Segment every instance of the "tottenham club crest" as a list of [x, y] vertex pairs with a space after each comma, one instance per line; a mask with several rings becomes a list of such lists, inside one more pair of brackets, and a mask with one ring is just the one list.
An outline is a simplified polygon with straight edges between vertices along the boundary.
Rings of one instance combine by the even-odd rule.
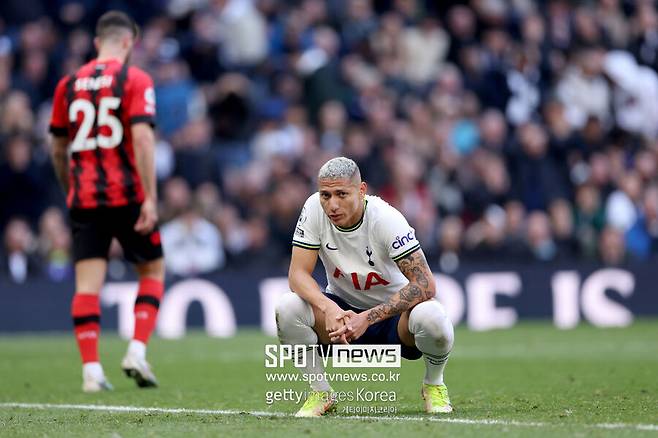
[[371, 257], [373, 253], [369, 247], [370, 246], [366, 246], [366, 254], [368, 257], [368, 263], [370, 266], [374, 266], [374, 262], [372, 261]]
[[303, 225], [306, 221], [307, 219], [306, 208], [305, 206], [303, 207], [297, 222], [298, 225]]

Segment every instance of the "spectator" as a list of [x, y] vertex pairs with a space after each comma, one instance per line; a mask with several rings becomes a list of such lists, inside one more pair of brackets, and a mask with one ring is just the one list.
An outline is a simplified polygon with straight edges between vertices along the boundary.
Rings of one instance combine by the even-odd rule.
[[435, 228], [436, 218], [436, 212], [432, 207], [432, 201], [429, 190], [423, 180], [422, 163], [412, 155], [404, 155], [400, 152], [389, 165], [391, 180], [389, 184], [382, 188], [381, 192], [382, 198], [402, 212], [405, 217], [416, 225], [416, 235], [420, 241], [427, 242], [434, 241], [432, 234]]
[[212, 128], [210, 120], [206, 117], [202, 117], [190, 121], [181, 128], [172, 138], [172, 144], [174, 152], [174, 165], [173, 175], [182, 177], [184, 179], [194, 187], [196, 187], [203, 183], [211, 181], [215, 182], [219, 181], [219, 167], [214, 157], [212, 146]]
[[256, 159], [267, 163], [273, 156], [278, 155], [284, 156], [292, 159], [297, 158], [303, 153], [303, 134], [300, 127], [292, 124], [286, 123], [285, 116], [287, 109], [285, 102], [278, 100], [272, 100], [264, 103], [261, 112], [262, 121], [254, 138], [252, 147], [253, 155]]
[[611, 51], [606, 55], [603, 67], [606, 74], [610, 79], [614, 87], [613, 99], [616, 122], [621, 128], [631, 133], [645, 136], [647, 138], [655, 138], [658, 133], [658, 76], [654, 70], [644, 66], [638, 66], [635, 60], [630, 53], [622, 51]]
[[492, 260], [498, 258], [498, 260], [503, 259], [502, 255], [508, 255], [505, 251], [505, 212], [500, 206], [492, 205], [486, 211], [482, 219], [472, 224], [466, 231], [464, 238], [466, 253], [469, 257], [481, 261]]
[[203, 106], [202, 98], [196, 89], [196, 85], [189, 75], [187, 66], [173, 57], [178, 50], [177, 43], [171, 42], [173, 53], [167, 53], [156, 68], [154, 76], [157, 107], [157, 122], [160, 133], [168, 137], [177, 133], [187, 122], [196, 117]]
[[221, 234], [215, 225], [203, 218], [195, 208], [190, 206], [177, 217], [162, 226], [162, 239], [164, 250], [167, 255], [165, 260], [168, 272], [174, 275], [185, 277], [212, 272], [222, 268], [225, 263], [225, 257]]
[[304, 80], [304, 102], [313, 121], [317, 120], [319, 110], [324, 102], [336, 99], [343, 100], [347, 98], [341, 78], [340, 61], [336, 58], [340, 47], [337, 33], [331, 27], [323, 26], [318, 28], [313, 32], [312, 45], [301, 53], [295, 65], [297, 72]]
[[28, 278], [32, 278], [39, 275], [40, 269], [38, 262], [35, 256], [36, 243], [33, 234], [25, 220], [17, 218], [12, 218], [6, 226], [4, 234], [4, 256], [1, 261], [2, 262], [1, 269], [2, 273], [14, 283], [24, 283]]
[[538, 211], [534, 211], [528, 216], [527, 231], [527, 242], [530, 255], [535, 260], [543, 262], [553, 261], [558, 257], [558, 248], [552, 236], [549, 218], [544, 212]]
[[493, 152], [502, 153], [508, 149], [508, 130], [505, 118], [501, 112], [494, 109], [488, 109], [483, 112], [479, 122], [479, 129], [482, 147]]
[[575, 232], [578, 242], [580, 255], [593, 260], [596, 256], [598, 235], [604, 227], [605, 223], [605, 218], [604, 209], [601, 200], [601, 195], [600, 191], [595, 185], [589, 184], [582, 184], [576, 191], [575, 220]]
[[211, 86], [206, 89], [206, 97], [214, 130], [214, 137], [222, 142], [219, 152], [225, 152], [229, 160], [241, 164], [248, 160], [246, 140], [249, 136], [248, 131], [254, 115], [248, 95], [251, 83], [245, 76], [234, 73], [229, 73], [220, 77]]
[[623, 235], [621, 231], [612, 227], [606, 227], [602, 232], [599, 241], [599, 260], [604, 264], [610, 266], [617, 266], [623, 263], [626, 259], [626, 249]]
[[632, 21], [635, 33], [634, 38], [630, 45], [630, 49], [638, 61], [643, 65], [651, 67], [654, 71], [658, 70], [658, 17], [656, 13], [655, 6], [650, 3], [639, 3]]
[[658, 187], [654, 185], [647, 187], [644, 193], [641, 206], [635, 222], [627, 231], [625, 235], [626, 244], [629, 254], [638, 259], [646, 260], [650, 257], [652, 248], [655, 244], [658, 233]]
[[477, 44], [476, 35], [477, 30], [476, 17], [472, 9], [464, 5], [456, 5], [450, 8], [447, 17], [447, 26], [451, 36], [448, 58], [449, 61], [455, 63], [459, 61], [459, 53], [466, 47], [472, 47]]
[[621, 179], [618, 190], [614, 191], [608, 198], [606, 204], [606, 223], [619, 230], [623, 233], [627, 232], [635, 223], [638, 217], [642, 186], [639, 176], [636, 172], [627, 172]]
[[347, 17], [342, 26], [342, 37], [346, 47], [349, 50], [358, 49], [371, 33], [374, 32], [377, 26], [377, 22], [370, 0], [353, 0], [346, 3], [347, 11]]
[[402, 61], [404, 68], [404, 76], [408, 82], [414, 85], [424, 85], [440, 72], [448, 52], [450, 42], [448, 34], [442, 29], [434, 18], [427, 17], [422, 20], [419, 26], [412, 26], [403, 31], [401, 41], [400, 39]]
[[502, 207], [507, 202], [510, 185], [509, 176], [505, 167], [504, 162], [500, 156], [496, 154], [481, 151], [474, 156], [473, 162], [478, 179], [473, 185], [465, 194], [468, 211], [477, 217], [481, 216], [489, 206], [495, 204]]
[[513, 184], [515, 191], [515, 197], [521, 201], [527, 210], [546, 210], [549, 204], [555, 199], [566, 196], [559, 171], [551, 157], [547, 155], [548, 137], [543, 127], [535, 123], [529, 123], [518, 128], [518, 136], [519, 146], [511, 157], [511, 168]]
[[167, 222], [172, 220], [184, 212], [192, 202], [192, 194], [188, 183], [183, 178], [177, 177], [179, 178], [172, 178], [165, 183], [162, 194], [161, 217], [162, 222]]
[[520, 202], [512, 200], [507, 202], [505, 206], [504, 243], [505, 252], [512, 258], [517, 260], [521, 258], [525, 255], [526, 248], [525, 229], [525, 220], [526, 212], [524, 207]]
[[280, 257], [279, 250], [272, 245], [268, 245], [269, 235], [269, 224], [262, 218], [258, 217], [254, 217], [244, 220], [241, 218], [237, 208], [231, 205], [227, 205], [215, 211], [214, 222], [219, 229], [221, 234], [225, 236], [224, 245], [228, 256], [237, 264], [242, 266], [260, 261], [268, 262]]
[[603, 61], [605, 54], [601, 48], [589, 48], [573, 52], [574, 62], [558, 85], [556, 91], [558, 97], [566, 109], [566, 117], [572, 127], [579, 129], [584, 126], [589, 116], [594, 116], [605, 122], [609, 121], [610, 89], [602, 75]]
[[439, 243], [439, 266], [442, 272], [450, 274], [456, 271], [460, 265], [460, 257], [462, 245], [463, 225], [461, 220], [455, 216], [450, 216], [443, 219], [440, 224]]
[[71, 278], [73, 274], [72, 246], [71, 234], [66, 224], [61, 210], [55, 207], [51, 207], [45, 211], [40, 220], [39, 227], [39, 248], [44, 264], [43, 269], [48, 278], [53, 281], [60, 281]]
[[541, 72], [539, 66], [540, 58], [540, 54], [537, 50], [530, 48], [519, 48], [513, 52], [512, 67], [507, 72], [507, 84], [509, 89], [510, 95], [505, 109], [507, 118], [513, 126], [520, 125], [528, 122], [535, 118], [536, 112], [539, 107], [541, 94], [542, 82]]
[[43, 195], [47, 190], [47, 184], [43, 170], [32, 158], [31, 144], [29, 138], [19, 135], [15, 135], [6, 142], [6, 160], [4, 164], [0, 164], [0, 212], [0, 227], [4, 226], [11, 217], [19, 215], [27, 218], [31, 224], [35, 225], [40, 215], [45, 208], [46, 200]]
[[343, 148], [343, 143], [344, 133], [347, 121], [347, 115], [344, 107], [342, 103], [337, 101], [328, 101], [321, 106], [319, 117], [319, 141], [321, 148], [333, 154], [338, 154]]
[[48, 97], [49, 91], [55, 87], [52, 83], [52, 79], [48, 78], [48, 60], [45, 52], [40, 50], [33, 50], [23, 54], [20, 74], [13, 80], [13, 86], [22, 91], [29, 97], [31, 108], [36, 109], [39, 104]]
[[578, 255], [578, 247], [574, 232], [574, 224], [572, 208], [571, 204], [566, 199], [557, 199], [550, 204], [549, 213], [552, 233], [557, 247], [557, 254], [560, 259], [565, 259], [572, 260]]
[[3, 104], [0, 107], [0, 136], [7, 136], [17, 134], [30, 135], [34, 124], [34, 115], [30, 108], [30, 104], [29, 97], [24, 93], [20, 91], [11, 91], [4, 100]]
[[272, 193], [269, 197], [269, 221], [270, 241], [275, 243], [278, 250], [280, 258], [283, 258], [288, 252], [291, 236], [289, 231], [294, 229], [296, 223], [305, 200], [308, 195], [307, 188], [303, 181], [295, 177], [285, 176], [276, 186], [272, 188]]
[[[628, 45], [630, 37], [630, 28], [631, 24], [628, 19], [624, 16], [620, 0], [604, 0], [599, 2], [596, 12], [596, 19], [600, 24], [604, 32], [609, 39], [612, 47], [617, 48], [622, 48]], [[645, 11], [645, 15], [649, 15], [650, 11]]]
[[215, 17], [216, 23], [215, 27], [218, 31], [224, 60], [229, 66], [234, 68], [255, 66], [264, 59], [267, 54], [267, 37], [264, 17], [255, 6], [254, 1], [250, 0], [220, 0], [212, 3], [210, 14]]

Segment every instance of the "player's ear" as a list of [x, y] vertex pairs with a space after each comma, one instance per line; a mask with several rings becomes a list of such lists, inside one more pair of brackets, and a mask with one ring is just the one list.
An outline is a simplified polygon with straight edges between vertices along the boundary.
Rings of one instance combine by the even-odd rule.
[[99, 37], [95, 37], [93, 40], [94, 46], [96, 50], [96, 52], [99, 52], [100, 48], [100, 39]]
[[122, 40], [122, 45], [125, 50], [130, 50], [133, 44], [133, 37], [130, 35], [124, 35], [123, 39]]
[[363, 181], [360, 184], [360, 186], [359, 191], [362, 198], [366, 195], [367, 191], [367, 183]]

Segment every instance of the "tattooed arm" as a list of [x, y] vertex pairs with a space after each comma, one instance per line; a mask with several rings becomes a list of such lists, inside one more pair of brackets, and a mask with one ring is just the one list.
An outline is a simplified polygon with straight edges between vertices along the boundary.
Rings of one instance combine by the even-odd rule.
[[59, 136], [52, 136], [51, 153], [54, 169], [58, 180], [66, 195], [69, 189], [69, 165], [68, 146], [69, 142], [67, 137]]
[[435, 294], [435, 282], [422, 250], [418, 250], [404, 257], [396, 262], [401, 271], [410, 282], [399, 291], [390, 297], [388, 301], [358, 314], [350, 310], [338, 316], [349, 318], [346, 325], [330, 333], [330, 338], [333, 342], [344, 335], [348, 341], [353, 341], [361, 337], [368, 327], [373, 324], [412, 309], [415, 305], [433, 298]]
[[370, 325], [401, 313], [412, 308], [421, 302], [429, 300], [435, 296], [435, 284], [433, 276], [422, 251], [420, 249], [401, 259], [396, 262], [401, 271], [410, 282], [398, 292], [391, 296], [387, 302], [370, 309], [367, 314], [367, 320]]

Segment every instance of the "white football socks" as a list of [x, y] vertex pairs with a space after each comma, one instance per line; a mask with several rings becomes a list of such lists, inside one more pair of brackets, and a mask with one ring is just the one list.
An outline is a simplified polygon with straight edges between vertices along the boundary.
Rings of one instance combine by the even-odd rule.
[[142, 342], [134, 339], [129, 342], [127, 353], [132, 356], [136, 357], [140, 359], [145, 359], [146, 351], [146, 345]]
[[414, 334], [416, 347], [422, 352], [426, 366], [426, 371], [423, 383], [435, 385], [443, 384], [443, 372], [454, 342], [454, 329], [441, 304], [435, 300], [429, 300], [415, 306], [410, 313], [409, 322], [409, 331]]
[[302, 374], [306, 375], [312, 389], [316, 391], [330, 391], [331, 388], [325, 377], [325, 371], [322, 360], [317, 348], [307, 348], [317, 344], [318, 338], [313, 328], [315, 320], [311, 306], [295, 293], [289, 291], [278, 300], [276, 308], [276, 317], [279, 340], [282, 345], [306, 345], [305, 349], [295, 350], [304, 354], [304, 358], [298, 358], [298, 363], [302, 363], [306, 365], [298, 368]]
[[102, 381], [106, 379], [104, 373], [102, 366], [99, 362], [88, 362], [83, 364], [83, 379], [88, 380]]

